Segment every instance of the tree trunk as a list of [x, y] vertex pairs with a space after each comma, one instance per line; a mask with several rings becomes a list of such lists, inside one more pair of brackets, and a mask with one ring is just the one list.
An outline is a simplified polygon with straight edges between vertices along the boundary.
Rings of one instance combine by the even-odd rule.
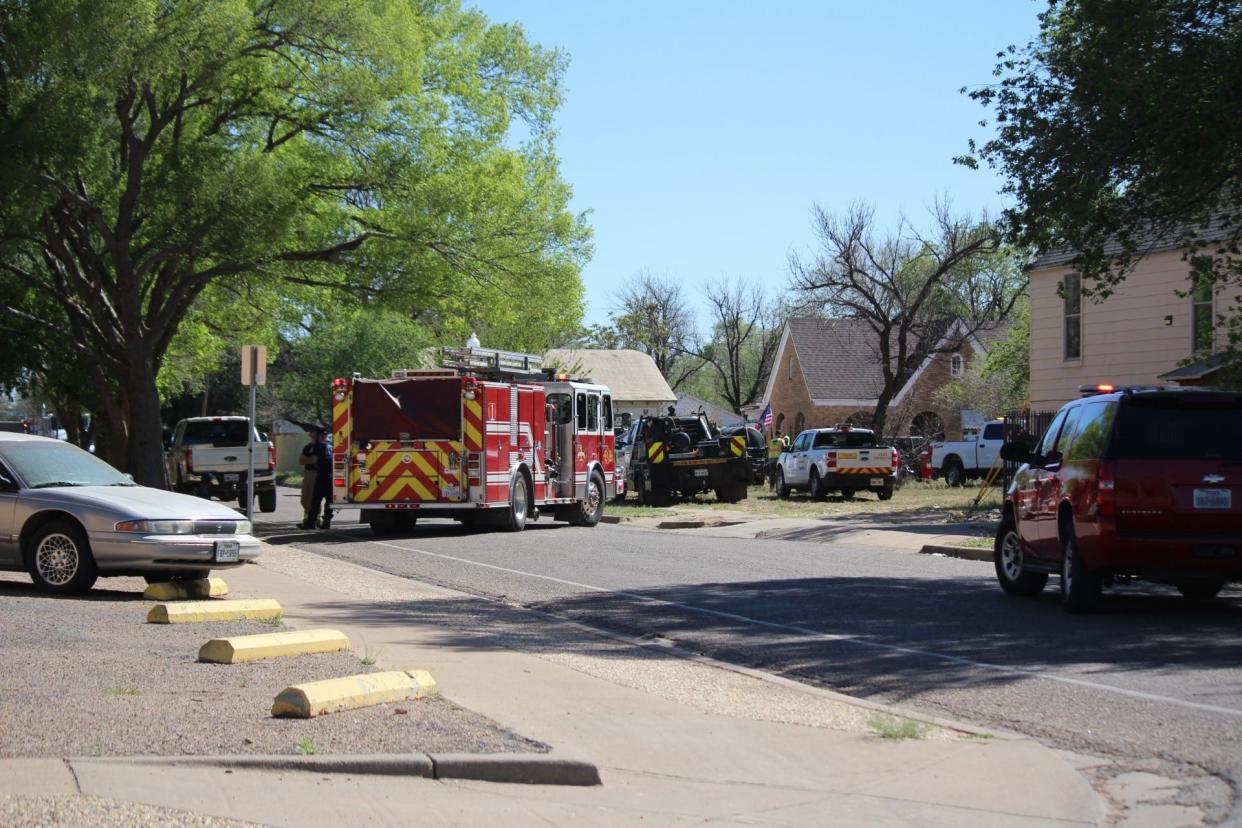
[[167, 488], [163, 451], [162, 426], [160, 403], [153, 366], [142, 355], [131, 352], [131, 361], [126, 382], [129, 410], [130, 437], [129, 442], [128, 470], [139, 484], [159, 488]]

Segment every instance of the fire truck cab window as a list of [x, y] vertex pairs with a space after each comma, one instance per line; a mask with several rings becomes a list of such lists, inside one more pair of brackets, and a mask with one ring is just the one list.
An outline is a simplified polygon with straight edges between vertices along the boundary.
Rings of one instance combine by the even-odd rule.
[[603, 411], [603, 425], [606, 430], [611, 431], [614, 427], [611, 396], [605, 394], [602, 399]]
[[589, 399], [587, 425], [587, 430], [593, 433], [599, 432], [600, 422], [600, 395], [596, 394], [590, 394]]
[[584, 393], [577, 393], [577, 426], [579, 431], [586, 430], [587, 416], [587, 395]]
[[565, 393], [553, 393], [547, 395], [547, 404], [550, 410], [550, 420], [553, 424], [562, 425], [571, 422], [572, 418], [572, 408], [570, 395]]

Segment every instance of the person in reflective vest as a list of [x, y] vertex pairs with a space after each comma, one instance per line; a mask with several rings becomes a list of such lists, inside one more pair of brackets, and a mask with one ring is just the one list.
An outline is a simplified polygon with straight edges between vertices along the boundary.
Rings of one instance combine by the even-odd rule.
[[786, 443], [780, 431], [776, 430], [769, 444], [768, 451], [768, 472], [769, 488], [775, 487], [775, 476], [780, 454], [786, 449]]

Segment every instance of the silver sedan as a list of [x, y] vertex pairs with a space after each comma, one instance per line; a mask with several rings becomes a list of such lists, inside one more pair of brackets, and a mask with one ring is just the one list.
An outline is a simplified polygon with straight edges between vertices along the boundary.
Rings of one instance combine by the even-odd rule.
[[242, 515], [225, 505], [186, 495], [137, 485], [119, 471], [88, 452], [64, 442], [24, 434], [0, 433], [0, 570], [28, 571], [37, 586], [51, 593], [74, 594], [89, 590], [99, 576], [142, 575], [153, 581], [205, 577], [211, 569], [236, 567], [260, 554], [260, 544], [251, 534], [251, 525]]

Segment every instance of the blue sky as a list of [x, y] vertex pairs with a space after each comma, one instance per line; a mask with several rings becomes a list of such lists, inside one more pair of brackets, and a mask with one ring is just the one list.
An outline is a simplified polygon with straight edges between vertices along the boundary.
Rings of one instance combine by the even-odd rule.
[[668, 2], [595, 3], [588, 0], [473, 0], [491, 20], [522, 23], [530, 40], [568, 52], [567, 99], [558, 119], [561, 172], [574, 189], [574, 210], [590, 209], [596, 253], [583, 272], [588, 302], [586, 322], [605, 322], [620, 284], [643, 269], [682, 280], [693, 304], [701, 308], [703, 285], [726, 277], [760, 279], [777, 292], [788, 282], [788, 254], [815, 250], [809, 215], [813, 203], [838, 213], [860, 199], [874, 204], [882, 227], [893, 227], [902, 213], [920, 224], [935, 197], [947, 194], [959, 211], [996, 213], [1002, 205], [999, 180], [990, 170], [971, 171], [951, 164], [970, 138], [987, 135], [976, 123], [987, 113], [957, 90], [991, 82], [996, 52], [1011, 43], [1024, 44], [1035, 35], [1043, 3], [1032, 0], [955, 0], [951, 2]]

